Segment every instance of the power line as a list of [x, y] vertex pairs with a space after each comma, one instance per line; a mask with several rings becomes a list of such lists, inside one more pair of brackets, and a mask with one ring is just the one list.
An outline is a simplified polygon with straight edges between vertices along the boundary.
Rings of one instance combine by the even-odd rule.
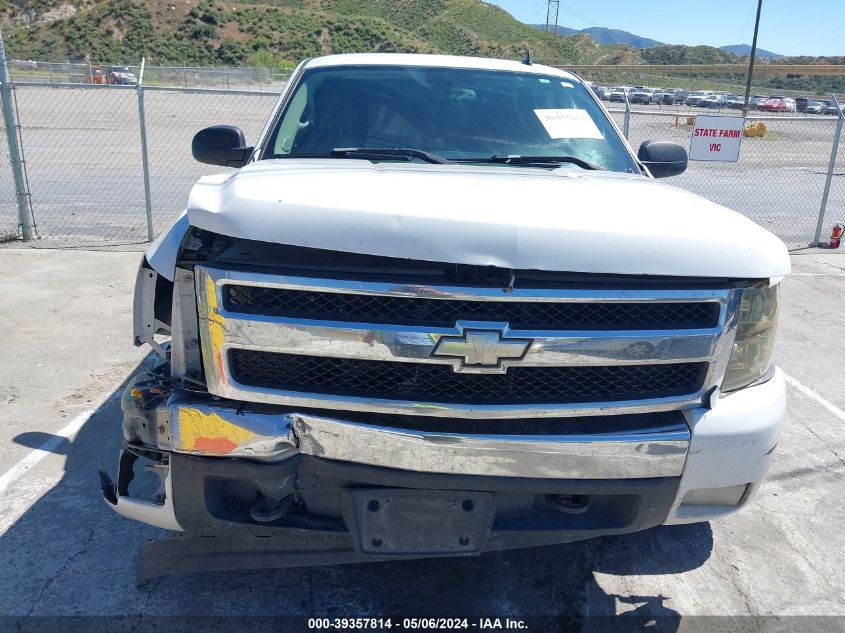
[[756, 0], [752, 0], [750, 4], [749, 10], [737, 39], [738, 43], [743, 43], [742, 39], [744, 35], [746, 28], [751, 17], [755, 10]]
[[606, 28], [604, 25], [578, 11], [569, 5], [564, 2], [559, 2], [568, 12], [577, 17], [578, 17], [594, 26]]

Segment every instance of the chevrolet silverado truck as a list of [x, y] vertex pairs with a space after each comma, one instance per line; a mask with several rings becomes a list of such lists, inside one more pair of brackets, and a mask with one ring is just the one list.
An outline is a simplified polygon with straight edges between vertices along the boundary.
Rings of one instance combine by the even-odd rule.
[[531, 63], [445, 56], [361, 53], [308, 59], [296, 68], [258, 137], [249, 145], [238, 127], [222, 125], [198, 131], [191, 147], [196, 160], [231, 169], [199, 180], [190, 193], [186, 212], [150, 246], [139, 268], [134, 305], [134, 342], [151, 346], [159, 360], [131, 378], [122, 398], [124, 440], [116, 477], [101, 472], [102, 494], [119, 515], [223, 545], [207, 568], [222, 568], [227, 554], [248, 554], [245, 567], [478, 554], [483, 551], [558, 543], [722, 517], [746, 505], [759, 488], [778, 441], [785, 404], [784, 376], [772, 363], [780, 282], [791, 268], [783, 242], [736, 212], [655, 179], [684, 171], [687, 153], [679, 144], [647, 141], [634, 153], [596, 96], [572, 73]]

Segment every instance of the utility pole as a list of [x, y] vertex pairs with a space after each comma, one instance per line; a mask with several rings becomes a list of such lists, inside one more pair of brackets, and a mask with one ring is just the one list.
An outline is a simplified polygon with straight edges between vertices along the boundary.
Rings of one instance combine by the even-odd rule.
[[749, 67], [747, 78], [744, 104], [743, 109], [743, 117], [747, 117], [750, 97], [754, 66], [756, 54], [758, 31], [762, 4], [762, 0], [758, 0], [754, 31], [750, 56]]
[[[559, 8], [559, 0], [548, 0], [547, 7], [547, 13], [545, 27], [546, 52], [543, 61], [546, 65], [550, 64], [549, 57], [549, 43], [553, 35], [557, 35], [558, 30]], [[551, 30], [552, 35], [550, 35], [550, 26]]]

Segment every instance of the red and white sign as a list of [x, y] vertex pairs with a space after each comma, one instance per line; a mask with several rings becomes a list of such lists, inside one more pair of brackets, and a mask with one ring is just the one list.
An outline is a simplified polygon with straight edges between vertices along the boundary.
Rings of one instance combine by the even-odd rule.
[[696, 116], [692, 134], [689, 155], [689, 160], [734, 162], [738, 160], [745, 122], [744, 117], [702, 116]]

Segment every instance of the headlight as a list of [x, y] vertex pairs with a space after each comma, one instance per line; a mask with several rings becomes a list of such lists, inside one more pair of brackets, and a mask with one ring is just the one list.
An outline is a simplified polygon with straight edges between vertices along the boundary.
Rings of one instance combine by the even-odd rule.
[[745, 288], [742, 293], [736, 336], [727, 370], [721, 388], [723, 392], [730, 392], [747, 386], [763, 377], [771, 365], [776, 331], [778, 298], [778, 286], [770, 287]]

